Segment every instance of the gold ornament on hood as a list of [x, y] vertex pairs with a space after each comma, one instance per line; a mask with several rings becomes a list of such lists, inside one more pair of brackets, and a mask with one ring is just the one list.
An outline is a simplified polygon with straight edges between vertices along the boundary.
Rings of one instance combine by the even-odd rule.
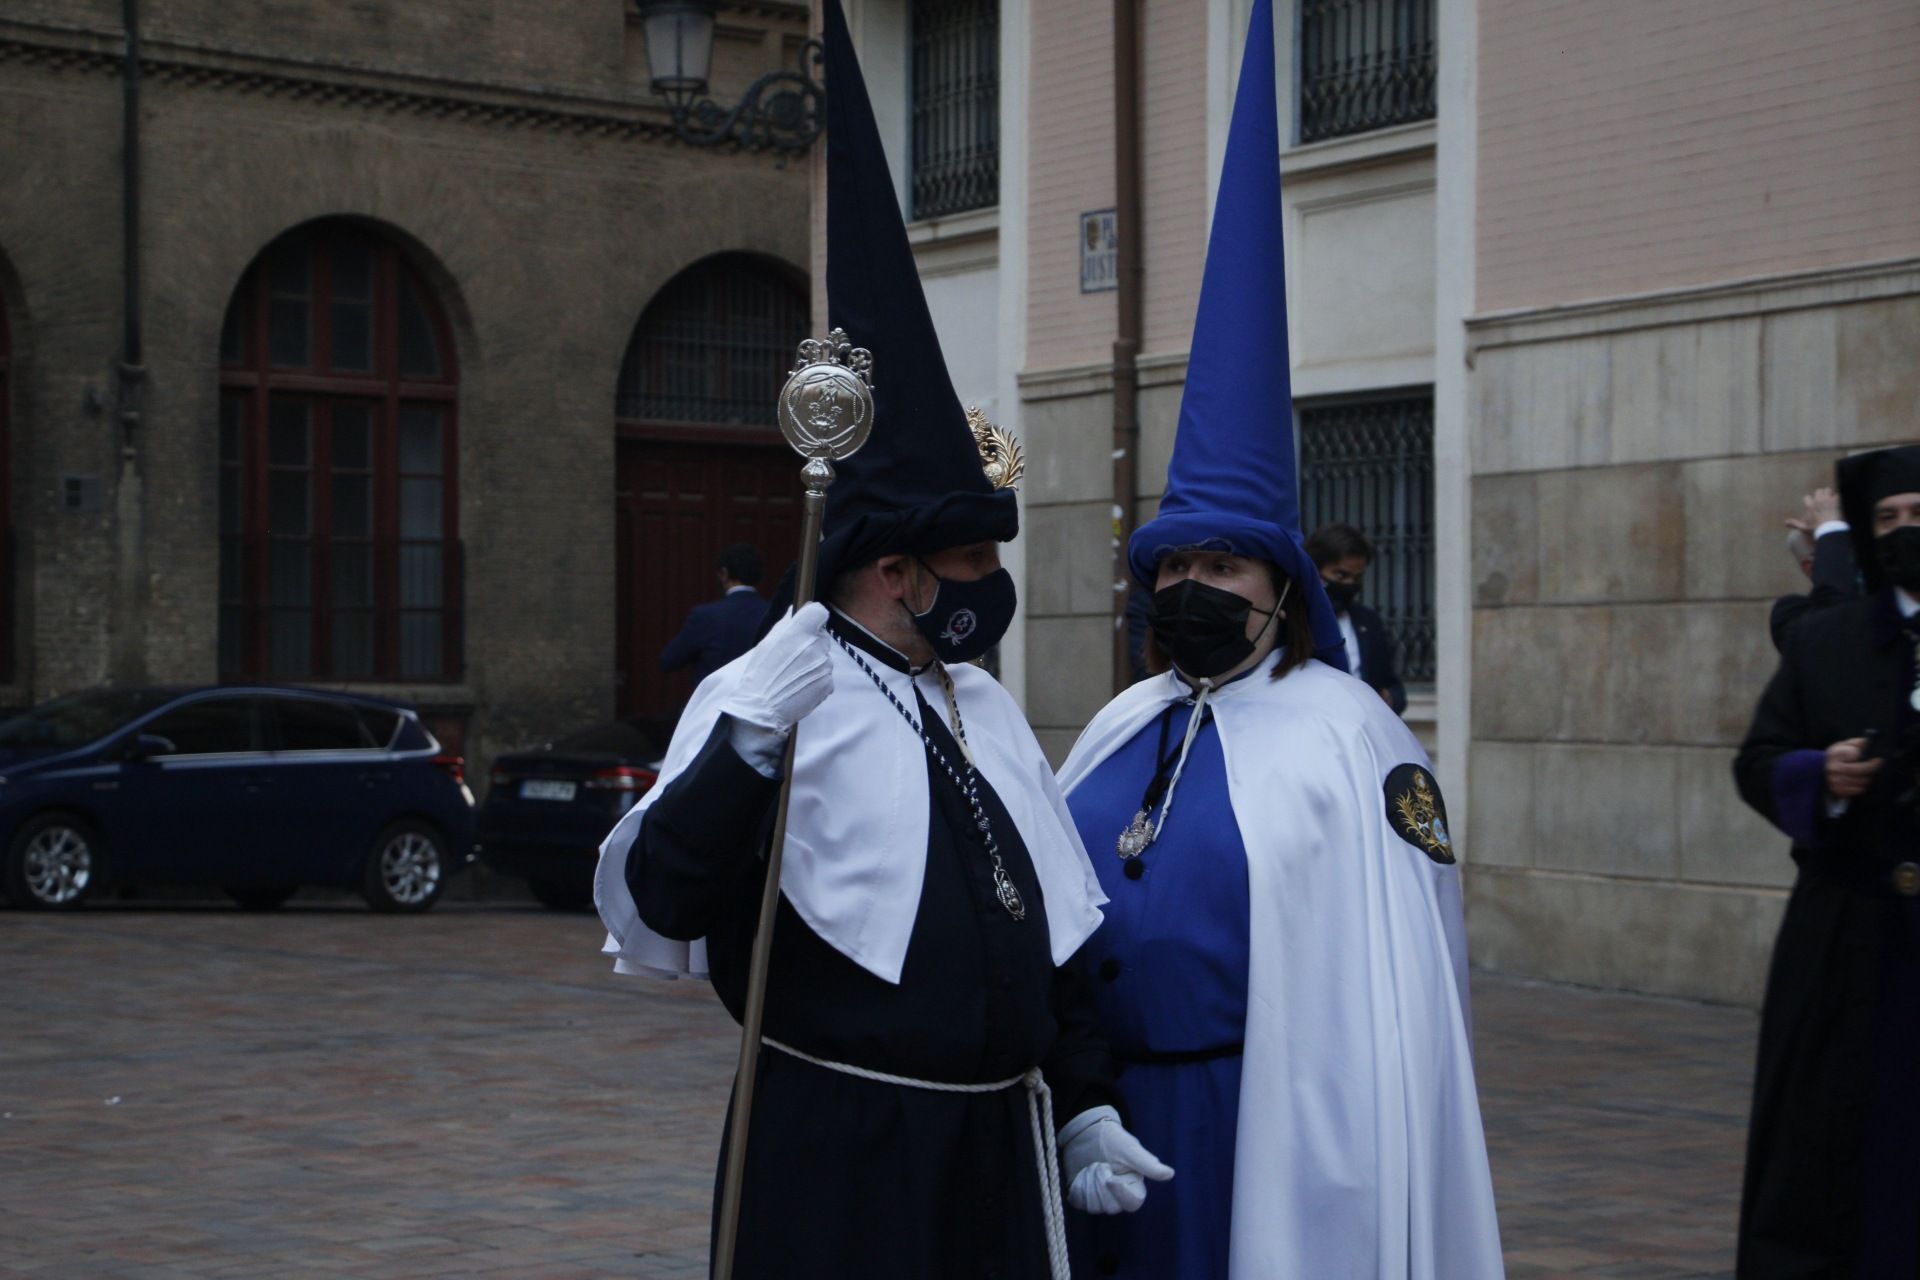
[[1024, 455], [1018, 440], [1012, 433], [988, 420], [985, 414], [976, 407], [968, 407], [966, 417], [982, 460], [984, 472], [995, 490], [1016, 488], [1024, 472]]

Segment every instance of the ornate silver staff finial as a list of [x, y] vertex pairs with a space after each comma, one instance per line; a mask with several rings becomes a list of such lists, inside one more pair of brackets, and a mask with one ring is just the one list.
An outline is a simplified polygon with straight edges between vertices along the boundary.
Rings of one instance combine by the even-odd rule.
[[794, 368], [778, 398], [778, 418], [781, 431], [794, 450], [805, 458], [830, 462], [849, 456], [864, 444], [872, 428], [873, 400], [871, 385], [872, 356], [866, 349], [852, 347], [844, 330], [834, 329], [826, 340], [810, 339], [800, 342]]

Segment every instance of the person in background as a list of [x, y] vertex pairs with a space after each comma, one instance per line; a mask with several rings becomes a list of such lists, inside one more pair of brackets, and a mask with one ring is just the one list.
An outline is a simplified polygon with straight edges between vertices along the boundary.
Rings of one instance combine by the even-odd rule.
[[759, 554], [751, 544], [739, 543], [728, 546], [718, 558], [717, 569], [722, 599], [695, 606], [681, 629], [660, 654], [661, 670], [671, 673], [692, 664], [697, 683], [746, 652], [752, 646], [759, 625], [766, 613], [766, 602], [755, 589], [763, 573]]
[[1763, 1000], [1735, 1270], [1741, 1280], [1811, 1277], [1912, 1278], [1920, 1271], [1920, 1035], [1920, 681], [1920, 445], [1856, 454], [1837, 463], [1837, 489], [1866, 591], [1804, 616], [1787, 630], [1780, 659], [1733, 767], [1744, 800], [1792, 839], [1796, 876], [1780, 927]]
[[1770, 617], [1770, 631], [1776, 651], [1783, 649], [1787, 630], [1802, 617], [1858, 594], [1858, 576], [1854, 561], [1849, 524], [1841, 516], [1838, 496], [1832, 487], [1821, 487], [1804, 496], [1802, 516], [1786, 519], [1789, 552], [1812, 585], [1808, 593], [1784, 595], [1774, 602]]
[[1395, 669], [1392, 638], [1378, 613], [1357, 601], [1366, 570], [1375, 557], [1373, 546], [1355, 526], [1334, 522], [1321, 527], [1306, 540], [1306, 550], [1318, 568], [1329, 599], [1334, 606], [1345, 643], [1349, 672], [1376, 690], [1395, 713], [1403, 713], [1407, 704], [1405, 689]]

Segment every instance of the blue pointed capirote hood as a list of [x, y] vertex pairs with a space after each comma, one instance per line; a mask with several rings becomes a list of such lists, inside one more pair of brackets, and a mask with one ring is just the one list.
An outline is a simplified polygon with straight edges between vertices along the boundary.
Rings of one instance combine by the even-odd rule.
[[1339, 623], [1302, 540], [1288, 349], [1272, 0], [1254, 0], [1233, 109], [1167, 485], [1157, 516], [1134, 532], [1128, 550], [1130, 571], [1150, 590], [1158, 560], [1175, 548], [1200, 546], [1273, 561], [1293, 582], [1288, 609], [1307, 603], [1318, 656], [1345, 668]]

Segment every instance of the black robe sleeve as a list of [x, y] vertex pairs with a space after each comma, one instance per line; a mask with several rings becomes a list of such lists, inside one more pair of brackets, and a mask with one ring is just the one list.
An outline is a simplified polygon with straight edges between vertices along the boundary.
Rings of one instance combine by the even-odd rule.
[[1081, 1112], [1103, 1105], [1113, 1106], [1126, 1123], [1127, 1111], [1116, 1084], [1116, 1065], [1104, 1038], [1099, 1034], [1084, 946], [1055, 971], [1052, 1005], [1058, 1031], [1052, 1047], [1040, 1065], [1053, 1096], [1056, 1127], [1063, 1127]]
[[1809, 712], [1805, 682], [1805, 657], [1798, 632], [1790, 630], [1784, 636], [1786, 644], [1779, 667], [1763, 693], [1747, 735], [1734, 761], [1735, 779], [1744, 801], [1802, 846], [1818, 842], [1840, 820], [1828, 815], [1825, 785], [1825, 744], [1819, 742]]
[[1805, 616], [1846, 600], [1856, 594], [1858, 577], [1849, 533], [1833, 532], [1817, 540], [1812, 569], [1812, 587], [1808, 593], [1780, 597], [1773, 605], [1770, 617], [1770, 630], [1776, 650], [1784, 652], [1786, 635], [1791, 626]]
[[626, 864], [626, 880], [642, 922], [664, 937], [685, 942], [706, 937], [739, 896], [744, 879], [756, 877], [779, 792], [779, 780], [766, 778], [738, 756], [730, 742], [732, 719], [722, 715], [697, 758], [669, 784], [645, 814]]

